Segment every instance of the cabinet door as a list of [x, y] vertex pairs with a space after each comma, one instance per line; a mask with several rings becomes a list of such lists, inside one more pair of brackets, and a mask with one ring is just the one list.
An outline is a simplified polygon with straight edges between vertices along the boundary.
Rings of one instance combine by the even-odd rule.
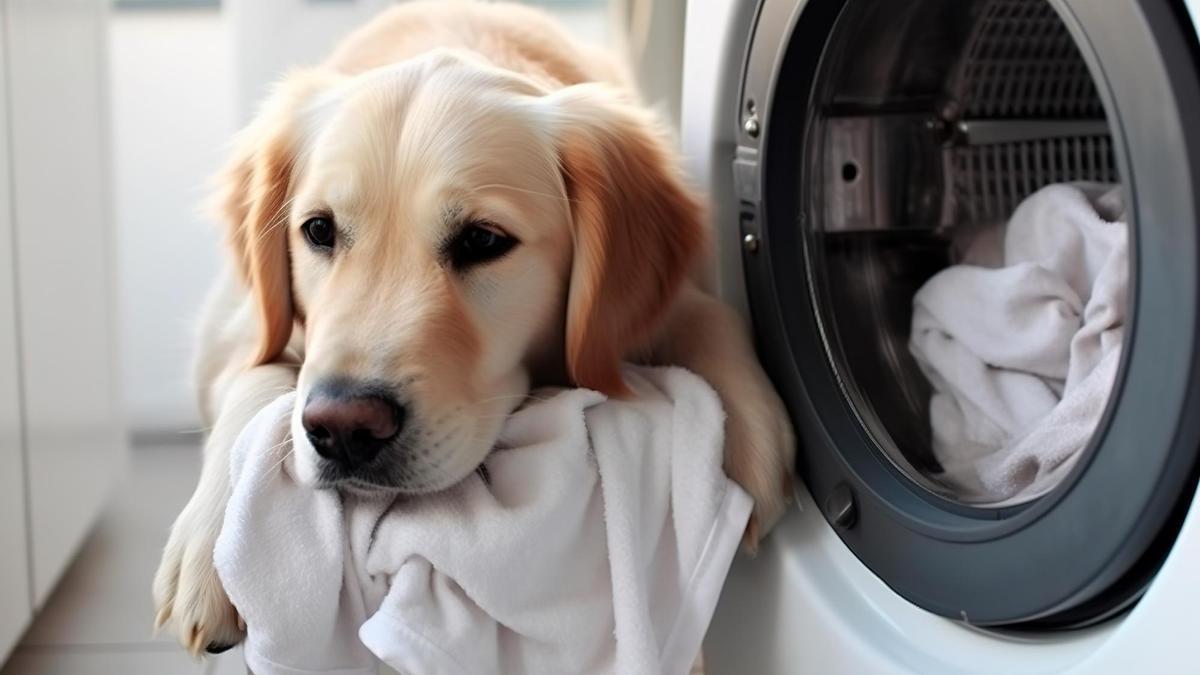
[[126, 458], [116, 392], [114, 285], [112, 278], [113, 238], [109, 222], [106, 2], [95, 0], [7, 0], [7, 29], [13, 219], [21, 349], [24, 425], [35, 607], [41, 605], [92, 524]]
[[[16, 315], [15, 272], [12, 250], [13, 232], [11, 224], [10, 174], [5, 69], [6, 40], [0, 33], [0, 663], [18, 638], [31, 613], [30, 579], [28, 565], [29, 550], [26, 523], [23, 452], [21, 426]], [[0, 1], [0, 26], [3, 22], [5, 6]]]

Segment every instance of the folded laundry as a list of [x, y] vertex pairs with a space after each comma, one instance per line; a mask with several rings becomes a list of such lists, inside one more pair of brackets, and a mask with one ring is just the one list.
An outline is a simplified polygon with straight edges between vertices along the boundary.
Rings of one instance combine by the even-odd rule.
[[910, 350], [934, 389], [929, 409], [934, 451], [945, 472], [939, 478], [953, 488], [962, 501], [995, 504], [1025, 501], [1047, 492], [1071, 468], [1084, 450], [1105, 408], [1119, 365], [1128, 300], [1128, 238], [1119, 188], [1096, 184], [1059, 184], [1041, 189], [1018, 206], [999, 237], [985, 232], [966, 248], [965, 264], [951, 266], [931, 278], [914, 296]]
[[636, 396], [618, 401], [584, 389], [545, 393], [509, 418], [500, 445], [485, 462], [486, 470], [439, 494], [369, 500], [299, 485], [291, 478], [286, 420], [296, 401], [287, 394], [262, 411], [244, 430], [232, 454], [233, 493], [214, 557], [227, 592], [247, 623], [246, 662], [254, 674], [375, 673], [380, 660], [404, 673], [686, 673], [694, 662], [752, 506], [750, 497], [722, 473], [723, 410], [708, 384], [682, 369], [628, 367], [624, 375]]

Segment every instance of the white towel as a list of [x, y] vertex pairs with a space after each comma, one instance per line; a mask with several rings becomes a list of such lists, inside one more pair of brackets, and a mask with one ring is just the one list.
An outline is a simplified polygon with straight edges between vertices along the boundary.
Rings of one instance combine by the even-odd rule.
[[559, 391], [514, 413], [502, 432], [500, 447], [486, 459], [487, 481], [477, 475], [440, 494], [375, 502], [297, 486], [291, 476], [285, 425], [295, 397], [287, 394], [262, 411], [241, 434], [232, 455], [233, 492], [216, 550], [216, 565], [229, 596], [247, 622], [246, 661], [256, 675], [314, 673], [375, 673], [377, 658], [403, 673], [687, 673], [696, 656], [753, 503], [721, 469], [724, 414], [715, 392], [699, 378], [679, 368], [626, 368], [626, 377], [636, 396], [628, 401], [609, 400], [587, 389]]
[[929, 407], [934, 450], [946, 473], [942, 477], [967, 501], [999, 504], [1030, 499], [1052, 488], [1071, 467], [1086, 446], [1104, 410], [1119, 365], [1128, 294], [1128, 247], [1119, 188], [1097, 184], [1051, 185], [1026, 198], [1014, 213], [1001, 237], [981, 235], [969, 249], [968, 261], [998, 261], [1002, 266], [993, 268], [970, 264], [952, 266], [935, 275], [915, 294], [910, 349], [935, 390]]

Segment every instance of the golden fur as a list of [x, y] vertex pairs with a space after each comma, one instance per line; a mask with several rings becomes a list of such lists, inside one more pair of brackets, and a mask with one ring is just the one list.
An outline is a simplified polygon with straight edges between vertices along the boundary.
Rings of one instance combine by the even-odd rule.
[[[202, 408], [214, 423], [198, 488], [174, 527], [154, 586], [160, 626], [169, 621], [190, 650], [238, 642], [244, 632], [212, 569], [211, 553], [228, 493], [227, 448], [246, 421], [275, 395], [293, 386], [302, 402], [313, 383], [329, 376], [386, 383], [406, 400], [411, 466], [386, 481], [387, 488], [416, 493], [444, 488], [475, 470], [491, 447], [504, 419], [536, 383], [568, 383], [622, 396], [619, 362], [629, 358], [686, 366], [712, 382], [727, 407], [726, 471], [756, 498], [756, 511], [746, 539], [749, 546], [781, 515], [788, 493], [793, 437], [784, 409], [756, 361], [745, 330], [733, 312], [696, 288], [689, 279], [706, 244], [703, 209], [682, 178], [674, 152], [652, 117], [630, 96], [621, 67], [598, 52], [579, 47], [541, 13], [514, 5], [413, 1], [390, 10], [347, 38], [322, 66], [289, 74], [240, 138], [219, 183], [217, 203], [232, 253], [234, 273], [217, 286], [201, 326], [198, 378]], [[483, 222], [520, 242], [508, 255], [477, 267], [459, 270], [447, 264], [441, 250], [463, 222]], [[306, 441], [297, 405], [291, 466], [300, 480], [318, 484], [320, 459]], [[314, 214], [329, 214], [338, 224], [339, 246], [330, 253], [307, 244], [300, 226]]]

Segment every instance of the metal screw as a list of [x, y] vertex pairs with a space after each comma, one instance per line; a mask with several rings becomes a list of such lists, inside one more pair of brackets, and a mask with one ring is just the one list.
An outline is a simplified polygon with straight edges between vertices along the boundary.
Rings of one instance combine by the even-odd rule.
[[755, 138], [759, 135], [760, 127], [756, 114], [752, 113], [745, 119], [743, 126], [744, 131], [751, 137]]
[[844, 483], [838, 484], [827, 498], [825, 504], [826, 515], [834, 525], [842, 529], [850, 529], [856, 523], [857, 512], [852, 490]]
[[753, 254], [756, 253], [759, 247], [759, 240], [757, 236], [751, 233], [744, 236], [742, 240], [744, 249], [749, 253]]

